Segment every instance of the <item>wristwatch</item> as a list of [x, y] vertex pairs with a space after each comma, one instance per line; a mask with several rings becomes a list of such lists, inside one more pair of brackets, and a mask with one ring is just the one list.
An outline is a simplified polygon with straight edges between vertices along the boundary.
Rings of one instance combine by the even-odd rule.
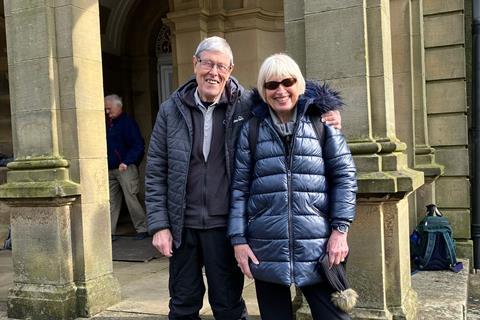
[[349, 225], [345, 224], [335, 224], [337, 225], [333, 225], [332, 228], [333, 229], [343, 234], [344, 234], [348, 233], [349, 229]]

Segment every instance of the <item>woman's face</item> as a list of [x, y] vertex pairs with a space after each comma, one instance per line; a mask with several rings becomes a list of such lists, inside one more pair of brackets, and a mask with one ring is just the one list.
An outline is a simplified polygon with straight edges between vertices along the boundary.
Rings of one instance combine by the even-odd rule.
[[278, 76], [267, 79], [266, 83], [265, 92], [266, 99], [268, 104], [276, 113], [282, 120], [287, 119], [292, 115], [295, 106], [298, 100], [299, 95], [298, 91], [298, 87], [295, 79], [290, 77], [285, 77]]

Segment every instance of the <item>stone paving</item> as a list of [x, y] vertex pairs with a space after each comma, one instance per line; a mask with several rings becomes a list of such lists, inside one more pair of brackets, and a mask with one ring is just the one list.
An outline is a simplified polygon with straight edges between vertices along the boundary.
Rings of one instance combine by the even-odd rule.
[[[97, 319], [105, 320], [122, 319], [134, 319], [157, 320], [167, 319], [168, 309], [168, 260], [164, 258], [152, 260], [148, 262], [123, 262], [113, 261], [114, 272], [120, 282], [122, 294], [122, 301], [92, 318]], [[8, 293], [8, 288], [12, 286], [13, 271], [11, 265], [11, 251], [0, 250], [0, 320], [6, 320], [6, 301]], [[253, 281], [246, 279], [243, 293], [251, 319], [259, 319], [259, 312], [256, 303], [255, 290]], [[206, 295], [204, 301], [204, 306], [201, 310], [202, 319], [213, 319], [211, 310]]]
[[467, 310], [467, 320], [480, 320], [480, 273], [476, 272], [478, 273], [470, 274], [469, 281], [469, 288]]
[[457, 273], [448, 270], [442, 271], [420, 271], [412, 276], [412, 287], [417, 293], [417, 320], [436, 320], [443, 319], [461, 320], [466, 319], [466, 314], [469, 271], [469, 261], [462, 261], [465, 267], [461, 272]]
[[[113, 265], [115, 274], [119, 280], [122, 290], [122, 301], [92, 318], [99, 320], [131, 319], [158, 320], [167, 319], [168, 303], [168, 288], [167, 284], [168, 270], [168, 260], [163, 258], [145, 262], [114, 262]], [[412, 277], [412, 284], [418, 295], [418, 307], [419, 315], [417, 319], [425, 320], [430, 319], [465, 319], [465, 314], [467, 286], [467, 278], [470, 279], [468, 314], [467, 320], [480, 320], [480, 274], [472, 274], [468, 278], [468, 273], [465, 269], [459, 274], [455, 274], [449, 271], [433, 272], [420, 272]], [[11, 265], [11, 251], [0, 250], [0, 320], [7, 320], [6, 313], [6, 303], [8, 288], [12, 286], [13, 271]], [[254, 284], [250, 279], [245, 281], [244, 296], [252, 320], [259, 319], [258, 308], [256, 304]], [[202, 319], [213, 319], [207, 298], [204, 299], [204, 307], [201, 311]]]

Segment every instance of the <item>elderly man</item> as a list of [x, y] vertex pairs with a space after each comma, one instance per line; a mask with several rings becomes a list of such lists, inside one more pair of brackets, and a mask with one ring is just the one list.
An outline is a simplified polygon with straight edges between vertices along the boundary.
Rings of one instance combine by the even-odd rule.
[[[232, 247], [226, 235], [226, 229], [229, 210], [229, 190], [235, 144], [241, 127], [250, 117], [251, 93], [243, 89], [236, 79], [230, 76], [233, 69], [233, 56], [229, 44], [221, 37], [210, 37], [200, 43], [193, 57], [193, 69], [195, 76], [181, 86], [161, 105], [152, 134], [148, 151], [146, 175], [146, 201], [148, 228], [153, 237], [153, 245], [164, 255], [170, 258], [169, 269], [170, 308], [169, 319], [198, 319], [205, 291], [202, 272], [204, 266], [209, 290], [208, 295], [215, 319], [239, 320], [247, 318], [245, 304], [241, 296], [243, 287], [243, 276], [235, 261]], [[340, 117], [335, 112], [330, 120], [337, 122]]]
[[148, 236], [146, 225], [146, 217], [145, 212], [137, 197], [139, 184], [138, 166], [142, 159], [144, 154], [144, 142], [137, 124], [133, 119], [123, 112], [123, 108], [122, 99], [117, 95], [113, 94], [105, 97], [104, 101], [107, 120], [106, 129], [109, 177], [111, 225], [112, 240], [116, 240], [116, 227], [121, 209], [123, 194], [133, 223], [137, 233], [134, 239], [141, 240]]

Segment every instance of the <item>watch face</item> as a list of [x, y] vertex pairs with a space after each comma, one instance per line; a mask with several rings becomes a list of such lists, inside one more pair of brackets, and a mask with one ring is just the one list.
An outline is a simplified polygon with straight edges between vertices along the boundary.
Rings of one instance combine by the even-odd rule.
[[339, 232], [344, 233], [348, 232], [348, 226], [346, 225], [340, 224], [342, 225], [338, 225], [336, 228]]

